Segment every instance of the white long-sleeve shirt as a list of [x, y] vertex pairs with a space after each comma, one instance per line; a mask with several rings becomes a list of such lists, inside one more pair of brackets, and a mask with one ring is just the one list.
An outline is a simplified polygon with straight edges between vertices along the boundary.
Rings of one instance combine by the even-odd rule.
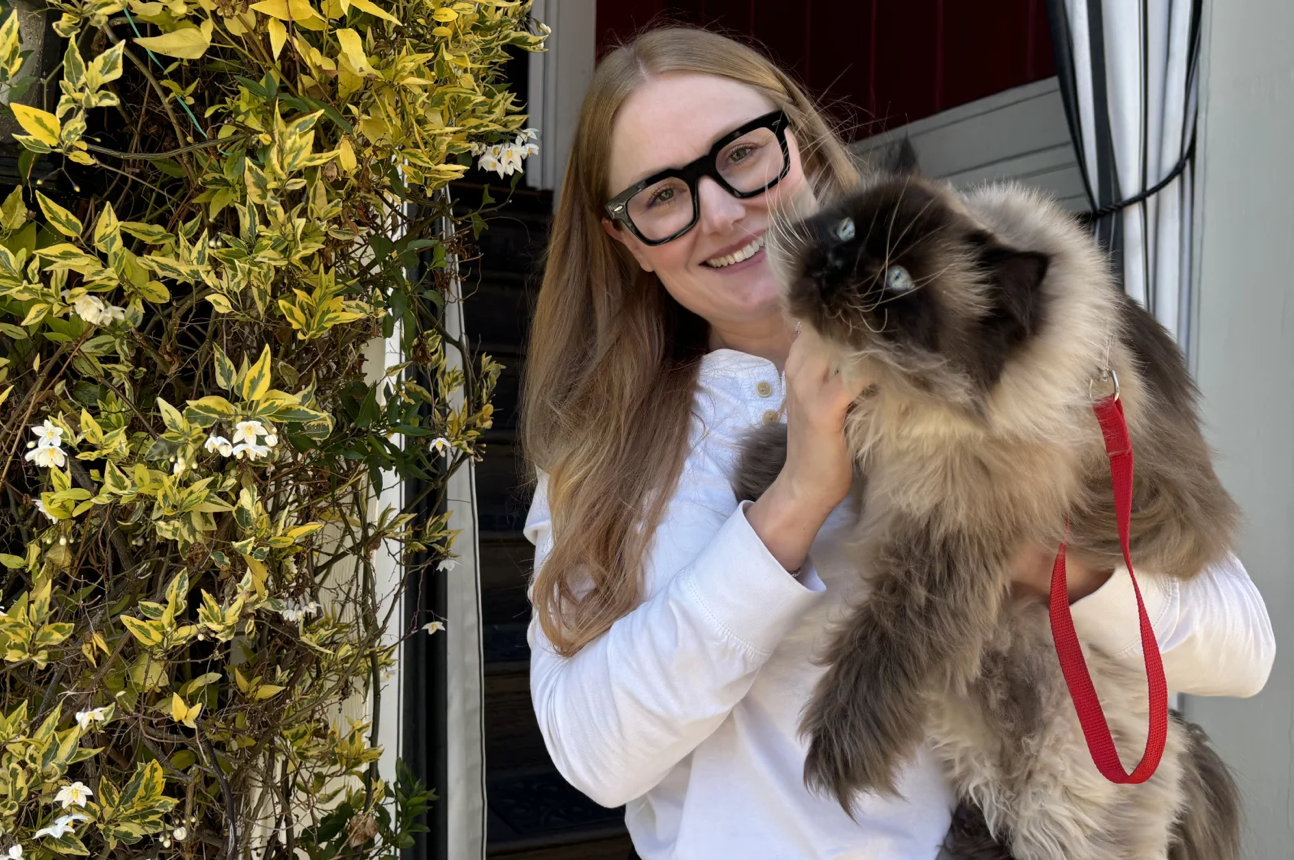
[[[750, 502], [736, 499], [729, 484], [743, 431], [776, 416], [784, 383], [771, 361], [731, 350], [715, 350], [703, 359], [683, 476], [647, 553], [642, 603], [570, 659], [557, 655], [534, 619], [530, 626], [532, 699], [553, 762], [569, 782], [605, 807], [626, 806], [627, 827], [643, 860], [791, 860], [933, 860], [948, 827], [954, 799], [934, 759], [922, 748], [905, 767], [898, 785], [902, 799], [865, 796], [855, 822], [834, 801], [808, 794], [801, 779], [807, 746], [798, 733], [799, 716], [824, 668], [813, 663], [859, 574], [837, 539], [850, 520], [844, 503], [821, 528], [799, 577], [790, 575], [767, 550], [744, 516]], [[1138, 570], [1138, 578], [1161, 649], [1170, 689], [1198, 695], [1252, 696], [1264, 685], [1274, 657], [1274, 640], [1264, 603], [1238, 560], [1233, 558], [1187, 583]], [[1071, 607], [1081, 640], [1141, 666], [1136, 606], [1126, 569], [1119, 569], [1104, 587]], [[539, 569], [553, 546], [545, 477], [541, 474], [525, 527]]]

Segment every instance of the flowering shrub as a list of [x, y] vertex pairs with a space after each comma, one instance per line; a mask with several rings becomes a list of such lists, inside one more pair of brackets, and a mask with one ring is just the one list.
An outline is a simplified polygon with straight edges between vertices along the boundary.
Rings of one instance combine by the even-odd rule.
[[[499, 74], [509, 46], [538, 50], [545, 35], [519, 0], [166, 0], [50, 0], [65, 48], [48, 111], [14, 104], [25, 178], [39, 158], [53, 175], [0, 193], [0, 565], [0, 857], [395, 857], [433, 797], [404, 770], [394, 786], [377, 778], [378, 681], [393, 661], [391, 594], [378, 593], [377, 554], [395, 553], [407, 579], [452, 558], [452, 534], [439, 510], [446, 476], [480, 451], [499, 365], [473, 356], [439, 324], [464, 234], [443, 189], [473, 162], [508, 176], [536, 146]], [[13, 13], [0, 26], [0, 88], [10, 85], [26, 60]], [[379, 509], [375, 496], [389, 476], [420, 482], [402, 510]], [[342, 721], [343, 702], [372, 695], [368, 719]], [[380, 363], [382, 337], [399, 341], [404, 361], [389, 369]], [[401, 635], [428, 635], [445, 623], [433, 620]]]

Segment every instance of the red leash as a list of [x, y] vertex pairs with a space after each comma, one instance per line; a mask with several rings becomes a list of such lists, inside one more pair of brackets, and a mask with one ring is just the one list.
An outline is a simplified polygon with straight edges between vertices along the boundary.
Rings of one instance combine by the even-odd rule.
[[1066, 578], [1066, 542], [1062, 542], [1054, 565], [1050, 599], [1050, 617], [1056, 651], [1095, 765], [1108, 780], [1120, 784], [1139, 784], [1149, 779], [1159, 764], [1165, 747], [1168, 715], [1167, 688], [1160, 652], [1133, 570], [1129, 549], [1129, 530], [1132, 496], [1133, 454], [1115, 378], [1115, 394], [1094, 402], [1093, 407], [1103, 432], [1110, 467], [1121, 547], [1137, 599], [1142, 643], [1149, 691], [1149, 732], [1143, 757], [1131, 774], [1124, 771], [1077, 638], [1070, 611]]

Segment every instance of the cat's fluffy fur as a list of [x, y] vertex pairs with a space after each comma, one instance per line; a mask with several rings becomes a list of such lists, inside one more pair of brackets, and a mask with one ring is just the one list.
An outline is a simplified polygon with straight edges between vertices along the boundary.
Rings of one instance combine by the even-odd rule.
[[[896, 771], [923, 741], [932, 747], [964, 802], [947, 845], [958, 860], [1231, 860], [1238, 857], [1239, 807], [1231, 779], [1199, 730], [1174, 716], [1159, 771], [1144, 785], [1112, 785], [1093, 765], [1054, 651], [1044, 603], [1012, 596], [1009, 561], [1027, 539], [1061, 543], [1068, 515], [1070, 554], [1107, 570], [1122, 564], [1106, 451], [1090, 398], [1109, 392], [1109, 383], [1092, 383], [1107, 366], [1117, 372], [1135, 457], [1131, 553], [1136, 568], [1189, 579], [1226, 552], [1238, 514], [1216, 477], [1196, 417], [1196, 392], [1176, 345], [1160, 325], [1113, 284], [1106, 260], [1088, 234], [1052, 202], [1019, 186], [993, 185], [965, 194], [916, 176], [881, 176], [811, 217], [770, 232], [770, 253], [790, 313], [834, 349], [845, 372], [861, 371], [876, 384], [849, 414], [846, 435], [866, 488], [852, 542], [871, 589], [835, 633], [823, 661], [830, 665], [801, 723], [810, 743], [804, 777], [811, 788], [833, 793], [847, 809], [856, 791], [892, 791]], [[1144, 673], [1087, 648], [1087, 660], [1118, 747], [1130, 765], [1144, 750], [1148, 707]], [[772, 427], [751, 438], [734, 481], [741, 498], [757, 498], [785, 459], [784, 428]]]

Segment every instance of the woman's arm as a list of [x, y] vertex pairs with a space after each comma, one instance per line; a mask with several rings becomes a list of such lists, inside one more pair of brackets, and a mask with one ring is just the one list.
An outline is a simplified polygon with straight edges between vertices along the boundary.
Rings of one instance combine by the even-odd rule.
[[[571, 658], [556, 654], [535, 618], [530, 625], [531, 693], [540, 728], [553, 761], [566, 779], [598, 803], [612, 808], [644, 794], [718, 727], [749, 689], [755, 675], [790, 628], [819, 595], [792, 576], [766, 548], [745, 517], [749, 502], [738, 505], [721, 469], [708, 457], [692, 458], [649, 552], [648, 564], [663, 587]], [[536, 546], [536, 570], [553, 546], [545, 477], [541, 474], [524, 532]]]
[[[1275, 645], [1270, 619], [1262, 598], [1238, 558], [1232, 555], [1188, 581], [1137, 570], [1137, 580], [1161, 650], [1169, 689], [1190, 695], [1248, 697], [1256, 694], [1264, 687], [1274, 661]], [[1073, 621], [1081, 639], [1115, 657], [1141, 666], [1142, 657], [1136, 599], [1126, 568], [1121, 566], [1103, 586], [1072, 605]]]

